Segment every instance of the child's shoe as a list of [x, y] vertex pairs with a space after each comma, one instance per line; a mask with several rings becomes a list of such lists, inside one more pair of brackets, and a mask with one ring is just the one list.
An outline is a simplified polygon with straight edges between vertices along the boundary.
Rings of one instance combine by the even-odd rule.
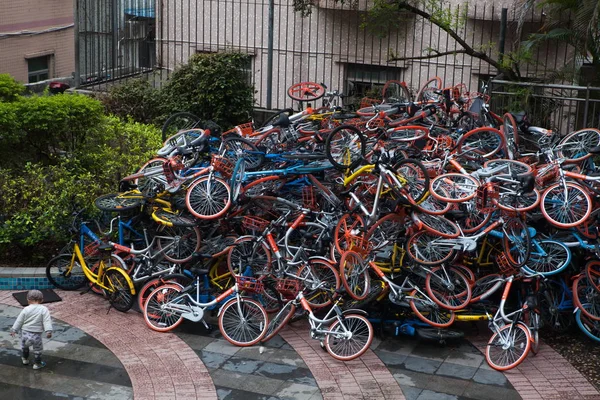
[[22, 364], [24, 365], [28, 365], [29, 363], [29, 359], [24, 357], [22, 357]]
[[42, 361], [38, 363], [34, 363], [33, 368], [35, 370], [41, 369], [41, 368], [45, 367], [46, 363]]

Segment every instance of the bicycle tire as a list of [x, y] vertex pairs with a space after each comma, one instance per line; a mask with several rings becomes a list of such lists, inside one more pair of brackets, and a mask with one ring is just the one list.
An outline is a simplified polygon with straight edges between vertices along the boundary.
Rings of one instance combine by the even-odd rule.
[[600, 342], [600, 321], [595, 321], [586, 317], [582, 312], [582, 309], [578, 309], [575, 315], [575, 320], [578, 326], [583, 333], [589, 338], [597, 342]]
[[[301, 265], [296, 274], [304, 287], [304, 297], [312, 308], [321, 308], [330, 305], [332, 300], [331, 294], [340, 288], [341, 282], [338, 271], [328, 262], [318, 258], [314, 258], [307, 264]], [[317, 289], [312, 289], [322, 282], [326, 282]]]
[[[265, 336], [261, 339], [261, 343], [265, 343], [272, 339], [276, 335], [281, 331], [290, 320], [296, 311], [296, 307], [292, 302], [288, 302], [282, 309], [278, 311], [276, 315], [272, 318], [270, 318], [268, 328]], [[289, 309], [287, 306], [289, 303]]]
[[600, 293], [600, 261], [592, 260], [587, 262], [584, 270], [587, 278], [590, 284]]
[[423, 327], [415, 327], [415, 333], [418, 338], [425, 340], [434, 340], [440, 342], [444, 342], [448, 340], [456, 340], [464, 338], [464, 332], [455, 330]]
[[523, 193], [518, 192], [519, 184], [515, 184], [513, 188], [509, 189], [508, 192], [502, 190], [506, 188], [507, 183], [502, 183], [500, 187], [500, 192], [499, 197], [496, 202], [496, 204], [500, 209], [511, 212], [527, 212], [537, 208], [541, 200], [541, 196], [538, 190], [535, 187], [531, 192]]
[[325, 143], [325, 153], [328, 159], [334, 168], [343, 171], [355, 168], [364, 159], [366, 152], [366, 139], [363, 133], [357, 128], [351, 125], [341, 125], [333, 130], [327, 137]]
[[[167, 180], [163, 173], [159, 173], [155, 176], [147, 177], [142, 177], [134, 179], [133, 183], [136, 185], [138, 190], [143, 193], [153, 190], [154, 188], [153, 182], [157, 184], [163, 184], [167, 182]], [[159, 167], [163, 168], [162, 167], [167, 160], [166, 158], [160, 157], [153, 158], [144, 164], [137, 172], [138, 174], [148, 170], [153, 170]]]
[[189, 211], [197, 218], [205, 220], [210, 220], [219, 218], [226, 214], [232, 204], [231, 197], [231, 189], [227, 183], [223, 179], [212, 176], [203, 176], [193, 182], [193, 184], [187, 189], [186, 198], [186, 205]]
[[134, 301], [135, 289], [130, 281], [126, 272], [119, 268], [111, 267], [104, 272], [102, 284], [110, 290], [104, 290], [112, 307], [121, 312], [127, 312], [133, 305]]
[[424, 230], [416, 233], [409, 238], [406, 245], [406, 252], [411, 259], [419, 264], [429, 266], [433, 266], [441, 264], [449, 260], [453, 257], [455, 252], [452, 245], [448, 245], [440, 246], [439, 240], [440, 240], [439, 236], [433, 235], [429, 232]]
[[300, 102], [307, 101], [312, 101], [317, 100], [322, 97], [325, 93], [325, 87], [318, 83], [308, 81], [306, 82], [301, 82], [293, 85], [288, 88], [287, 92], [288, 96], [292, 99]]
[[410, 204], [417, 204], [429, 193], [430, 180], [428, 172], [425, 166], [418, 160], [408, 158], [402, 160], [395, 164], [393, 168], [397, 176], [406, 182], [400, 182], [404, 185], [400, 188], [393, 185], [393, 181], [389, 182], [392, 186], [393, 190], [403, 197], [408, 200]]
[[405, 220], [396, 213], [390, 213], [381, 218], [374, 223], [368, 231], [366, 237], [373, 245], [374, 251], [382, 248], [382, 243], [386, 243], [384, 247], [388, 247], [400, 241], [402, 238], [403, 225]]
[[[564, 182], [564, 186], [559, 182], [548, 187], [542, 194], [540, 204], [541, 212], [548, 222], [560, 228], [571, 228], [576, 226], [585, 222], [591, 213], [592, 209], [592, 202], [590, 196], [580, 185], [570, 182]], [[574, 203], [566, 202], [572, 199]]]
[[[143, 309], [144, 319], [148, 327], [154, 331], [163, 332], [167, 332], [172, 330], [179, 326], [183, 321], [183, 317], [180, 312], [166, 310], [163, 306], [169, 303], [173, 299], [178, 297], [183, 290], [180, 286], [173, 284], [166, 284], [158, 287], [150, 293], [146, 301]], [[177, 300], [181, 303], [186, 301], [184, 296]]]
[[387, 135], [387, 140], [393, 142], [413, 142], [417, 140], [423, 139], [429, 135], [429, 131], [426, 127], [420, 126], [401, 126], [399, 127], [390, 128], [386, 131]]
[[[446, 174], [439, 175], [430, 181], [430, 194], [440, 201], [451, 203], [460, 203], [468, 201], [476, 197], [477, 189], [481, 184], [476, 179], [469, 175], [465, 175], [460, 173], [448, 173]], [[438, 188], [443, 188], [444, 190], [438, 190]]]
[[241, 159], [237, 160], [230, 180], [231, 196], [233, 204], [237, 204], [240, 194], [242, 191], [242, 185], [245, 178], [244, 173], [245, 175], [245, 159]]
[[[268, 326], [268, 317], [266, 311], [258, 301], [247, 298], [242, 297], [231, 299], [223, 305], [219, 311], [219, 328], [224, 338], [230, 343], [239, 347], [244, 347], [251, 346], [259, 342], [265, 336]], [[238, 311], [238, 305], [241, 310], [244, 315], [240, 315]]]
[[248, 267], [252, 268], [253, 275], [261, 275], [269, 272], [271, 267], [271, 253], [269, 247], [264, 243], [257, 244], [254, 237], [250, 236], [240, 237], [229, 250], [227, 257], [227, 265], [230, 272], [234, 275], [242, 275]]
[[165, 284], [173, 284], [180, 285], [182, 289], [190, 283], [191, 283], [191, 278], [183, 274], [169, 274], [149, 279], [138, 291], [137, 301], [140, 311], [143, 312], [146, 301], [151, 292], [155, 290], [156, 288]]
[[350, 249], [351, 245], [352, 236], [363, 236], [366, 225], [361, 215], [347, 213], [341, 216], [335, 228], [334, 235], [334, 244], [339, 254], [341, 254], [346, 250]]
[[484, 300], [495, 293], [502, 285], [505, 282], [500, 274], [490, 274], [484, 276], [480, 278], [475, 281], [472, 287], [472, 295], [470, 303], [475, 303], [481, 300]]
[[407, 103], [411, 101], [411, 96], [409, 91], [405, 83], [395, 80], [387, 80], [382, 90], [382, 95], [383, 103]]
[[[432, 96], [433, 94], [433, 90], [440, 90], [442, 87], [442, 82], [440, 77], [435, 76], [426, 81], [426, 83], [421, 86], [415, 98], [417, 102], [421, 102], [428, 101], [432, 100], [430, 97], [433, 97], [434, 100], [439, 100], [440, 96], [436, 95]], [[432, 93], [426, 93], [430, 91]]]
[[436, 328], [446, 328], [453, 324], [455, 320], [455, 313], [451, 310], [439, 310], [437, 304], [433, 303], [425, 305], [422, 302], [423, 295], [420, 294], [417, 290], [413, 290], [409, 295], [410, 296], [409, 305], [416, 317], [422, 321]]
[[[443, 215], [447, 213], [452, 208], [452, 204], [438, 199], [429, 193], [422, 201], [415, 205], [416, 209], [424, 213], [432, 215]], [[444, 197], [449, 197], [448, 191], [442, 187], [438, 185], [437, 191]]]
[[[458, 269], [451, 267], [444, 268], [440, 266], [432, 268], [426, 277], [425, 286], [428, 296], [437, 304], [441, 307], [454, 311], [465, 308], [470, 302], [472, 293], [468, 279]], [[436, 274], [440, 271], [444, 271], [444, 274]]]
[[576, 308], [581, 309], [584, 314], [589, 318], [595, 321], [600, 321], [600, 294], [590, 284], [585, 274], [582, 274], [573, 281], [573, 287], [572, 291], [573, 295], [573, 302]]
[[519, 152], [519, 140], [518, 127], [516, 122], [513, 116], [509, 113], [505, 113], [503, 116], [503, 126], [502, 130], [505, 137], [506, 143], [506, 147], [507, 155], [509, 159], [513, 159], [518, 158]]
[[[59, 289], [71, 291], [72, 290], [77, 290], [85, 286], [88, 280], [81, 266], [76, 257], [73, 259], [73, 254], [60, 254], [49, 261], [46, 267], [46, 276], [50, 283]], [[72, 259], [74, 263], [73, 268], [69, 271]]]
[[[368, 350], [373, 340], [374, 335], [372, 326], [368, 319], [361, 315], [355, 314], [347, 314], [341, 319], [337, 319], [329, 326], [325, 341], [325, 348], [330, 355], [337, 360], [342, 361], [349, 361], [358, 358]], [[343, 337], [346, 330], [352, 333], [350, 338]], [[343, 322], [344, 326], [340, 332], [339, 328]], [[336, 335], [336, 330], [341, 333]], [[352, 344], [348, 343], [352, 340]]]
[[163, 125], [161, 130], [163, 138], [167, 138], [180, 131], [183, 130], [196, 128], [201, 122], [200, 118], [194, 114], [189, 112], [178, 112], [169, 116]]
[[456, 145], [456, 153], [465, 158], [473, 160], [478, 160], [490, 158], [504, 148], [505, 144], [505, 140], [502, 132], [497, 129], [489, 127], [481, 127], [470, 131], [461, 136]]
[[223, 154], [234, 166], [240, 157], [244, 158], [246, 162], [245, 166], [248, 171], [256, 170], [258, 168], [264, 163], [264, 153], [260, 151], [252, 141], [241, 137], [229, 135], [222, 142]]
[[[132, 210], [140, 207], [144, 201], [141, 194], [137, 193], [136, 194], [118, 193], [113, 193], [100, 196], [94, 200], [95, 206], [102, 211], [115, 212], [123, 212]], [[125, 197], [130, 196], [132, 197]]]
[[[508, 324], [503, 327], [497, 332], [494, 333], [488, 342], [485, 353], [486, 360], [493, 369], [500, 371], [505, 371], [513, 368], [519, 365], [527, 356], [531, 348], [531, 338], [529, 329], [520, 323], [515, 324]], [[513, 345], [504, 349], [505, 344], [502, 341], [502, 336], [500, 333], [513, 327], [515, 328], [511, 342]], [[500, 356], [496, 357], [492, 352], [493, 348], [498, 348], [502, 351]], [[513, 354], [517, 354], [519, 355], [516, 359], [508, 362], [508, 356]], [[509, 353], [503, 356], [501, 355], [511, 348], [514, 349]], [[520, 344], [518, 346], [514, 345], [518, 338]], [[494, 342], [498, 340], [498, 344]], [[506, 362], [502, 362], [503, 360], [507, 360]]]
[[500, 171], [495, 172], [493, 176], [501, 176], [505, 175], [511, 177], [523, 178], [533, 173], [532, 167], [526, 163], [515, 160], [505, 159], [496, 159], [484, 162], [483, 166], [487, 168], [494, 169], [504, 167], [504, 169]]
[[340, 269], [340, 278], [345, 289], [352, 299], [357, 300], [364, 300], [369, 295], [370, 289], [370, 284], [369, 267], [361, 255], [353, 251], [347, 251], [343, 253], [339, 263]]
[[[166, 226], [161, 226], [157, 235], [157, 247], [160, 251], [164, 250], [163, 254], [164, 258], [171, 262], [178, 264], [182, 264], [191, 260], [194, 254], [198, 252], [202, 243], [200, 229], [196, 226], [190, 227], [174, 226], [170, 227]], [[170, 237], [176, 246], [170, 246]]]
[[[571, 261], [572, 254], [570, 250], [567, 246], [560, 242], [552, 240], [533, 241], [533, 247], [526, 265], [523, 266], [523, 269], [533, 274], [539, 274], [545, 277], [560, 273], [568, 267]], [[539, 254], [538, 251], [539, 247], [546, 255]]]
[[592, 156], [590, 150], [600, 145], [600, 130], [589, 128], [585, 128], [567, 135], [559, 142], [558, 147], [559, 148], [558, 155], [560, 157], [564, 157], [566, 162], [573, 163], [581, 162]]
[[503, 235], [502, 240], [504, 253], [508, 261], [513, 267], [518, 269], [525, 265], [529, 258], [531, 250], [531, 240], [528, 227], [518, 218], [509, 218], [505, 223], [503, 227]]
[[413, 213], [413, 220], [424, 229], [437, 236], [445, 238], [457, 238], [461, 233], [459, 227], [453, 222], [442, 216], [436, 215]]

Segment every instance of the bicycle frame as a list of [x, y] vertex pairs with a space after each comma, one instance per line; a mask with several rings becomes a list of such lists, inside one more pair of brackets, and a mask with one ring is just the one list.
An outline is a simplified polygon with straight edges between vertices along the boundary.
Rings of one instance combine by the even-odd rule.
[[[94, 284], [105, 290], [111, 291], [113, 289], [104, 285], [102, 281], [105, 271], [105, 265], [104, 260], [100, 260], [97, 273], [95, 273], [89, 269], [85, 260], [77, 243], [75, 243], [70, 265], [68, 271], [71, 271], [74, 265], [76, 259], [80, 264], [82, 269], [87, 279]], [[131, 294], [134, 295], [135, 293], [133, 282], [127, 274], [123, 274], [128, 284], [132, 291]], [[113, 258], [117, 256], [112, 255]]]

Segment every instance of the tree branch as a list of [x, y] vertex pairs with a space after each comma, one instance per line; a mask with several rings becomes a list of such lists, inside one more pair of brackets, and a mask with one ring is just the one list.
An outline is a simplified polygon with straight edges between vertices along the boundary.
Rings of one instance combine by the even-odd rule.
[[391, 58], [387, 60], [388, 62], [399, 61], [408, 60], [412, 60], [431, 59], [448, 55], [462, 54], [466, 54], [468, 52], [465, 50], [453, 50], [455, 51], [439, 52], [425, 56], [403, 57], [397, 57]]
[[484, 52], [477, 51], [472, 47], [454, 31], [448, 27], [436, 22], [432, 15], [422, 10], [403, 1], [398, 1], [398, 7], [420, 16], [434, 24], [443, 30], [455, 40], [464, 49], [464, 53], [472, 57], [480, 59], [495, 67], [498, 71], [506, 74], [507, 78], [514, 80], [516, 76], [515, 72], [511, 69], [503, 67], [498, 61], [491, 58]]

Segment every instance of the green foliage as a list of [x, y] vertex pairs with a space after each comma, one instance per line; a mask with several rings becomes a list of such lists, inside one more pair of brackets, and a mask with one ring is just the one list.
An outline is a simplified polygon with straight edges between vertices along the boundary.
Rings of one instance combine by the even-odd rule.
[[173, 73], [162, 91], [163, 107], [171, 113], [178, 111], [189, 111], [204, 120], [212, 120], [224, 128], [230, 127], [248, 121], [252, 112], [254, 89], [248, 82], [248, 78], [245, 70], [250, 60], [248, 55], [237, 53], [220, 53], [216, 54], [197, 54], [191, 57], [188, 64], [182, 66]]
[[53, 159], [74, 151], [85, 141], [90, 131], [96, 129], [103, 118], [103, 109], [101, 103], [86, 96], [69, 94], [61, 94], [52, 96], [42, 96], [22, 97], [11, 103], [0, 103], [0, 125], [7, 134], [0, 135], [0, 166], [21, 165], [26, 161], [51, 163]]
[[446, 30], [453, 30], [455, 31], [465, 26], [467, 16], [467, 7], [462, 7], [462, 11], [459, 7], [451, 7], [450, 5], [438, 0], [423, 0], [424, 9], [431, 15], [431, 22]]
[[160, 90], [152, 87], [148, 81], [144, 79], [135, 79], [127, 81], [123, 84], [112, 87], [107, 95], [102, 95], [98, 97], [103, 103], [108, 113], [118, 116], [124, 119], [131, 117], [133, 120], [144, 123], [154, 123], [161, 114], [161, 107]]
[[388, 35], [390, 31], [396, 30], [404, 20], [408, 19], [408, 15], [400, 9], [396, 3], [383, 0], [374, 0], [372, 6], [364, 16], [360, 27], [368, 30], [373, 34], [379, 37], [384, 37]]
[[0, 74], [0, 102], [4, 101], [8, 102], [17, 100], [21, 94], [25, 93], [25, 86], [17, 81], [8, 74]]

